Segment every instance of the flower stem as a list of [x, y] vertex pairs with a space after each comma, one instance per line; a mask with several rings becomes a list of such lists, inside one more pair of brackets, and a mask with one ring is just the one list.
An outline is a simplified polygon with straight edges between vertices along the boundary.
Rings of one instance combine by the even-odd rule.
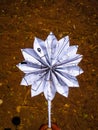
[[51, 128], [51, 102], [52, 101], [48, 100], [48, 128]]

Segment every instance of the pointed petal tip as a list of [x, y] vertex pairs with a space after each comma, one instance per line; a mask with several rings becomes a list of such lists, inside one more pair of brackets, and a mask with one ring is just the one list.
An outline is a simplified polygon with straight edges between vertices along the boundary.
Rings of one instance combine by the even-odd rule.
[[35, 96], [31, 90], [31, 97], [37, 96], [36, 95]]
[[83, 55], [80, 55], [82, 61], [83, 58]]
[[53, 35], [53, 32], [50, 32], [50, 35]]
[[32, 92], [31, 90], [31, 97], [35, 97], [34, 96]]
[[34, 46], [36, 43], [45, 42], [41, 39], [36, 37], [34, 39], [34, 44], [33, 42]]
[[67, 37], [69, 38], [69, 35], [64, 36]]
[[21, 63], [23, 62], [19, 63], [15, 66], [19, 68], [22, 64]]
[[75, 85], [73, 86], [69, 86], [69, 88], [79, 88], [81, 86], [77, 85], [78, 86]]
[[18, 68], [19, 68], [19, 65], [20, 63], [15, 66]]
[[81, 68], [80, 70], [80, 74], [84, 73], [84, 72]]
[[21, 85], [28, 86], [28, 85], [27, 81], [23, 78], [20, 84]]
[[37, 38], [38, 37], [34, 37], [34, 42]]
[[23, 54], [24, 49], [22, 47], [21, 51]]
[[31, 89], [31, 97], [37, 96], [38, 95], [42, 93], [42, 91], [36, 91]]
[[69, 93], [68, 92], [70, 91], [67, 91], [63, 93], [58, 92], [59, 94], [67, 98]]
[[[39, 40], [39, 38], [35, 37], [34, 36], [34, 40]], [[40, 40], [41, 40], [41, 39], [40, 38]]]
[[63, 96], [67, 98], [68, 96], [68, 92], [61, 95], [63, 95]]
[[78, 50], [79, 45], [72, 45], [75, 46]]
[[69, 35], [65, 36], [58, 40], [61, 42], [62, 40], [65, 41], [67, 41], [65, 40], [69, 41], [69, 36], [67, 36]]
[[69, 39], [69, 35], [68, 35], [64, 37], [67, 39]]

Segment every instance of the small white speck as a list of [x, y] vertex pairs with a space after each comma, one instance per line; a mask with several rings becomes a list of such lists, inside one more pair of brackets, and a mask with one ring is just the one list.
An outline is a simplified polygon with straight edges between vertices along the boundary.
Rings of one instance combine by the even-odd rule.
[[50, 32], [50, 36], [51, 35], [54, 33]]

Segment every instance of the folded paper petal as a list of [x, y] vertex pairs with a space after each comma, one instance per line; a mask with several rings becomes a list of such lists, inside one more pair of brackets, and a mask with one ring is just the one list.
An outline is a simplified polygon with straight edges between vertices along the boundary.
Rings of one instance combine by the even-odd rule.
[[82, 59], [82, 55], [76, 54], [77, 55], [73, 55], [73, 56], [66, 59], [63, 57], [60, 59], [59, 58], [55, 65], [56, 66], [60, 67], [73, 66], [77, 66]]
[[55, 69], [59, 72], [63, 73], [67, 74], [66, 73], [72, 76], [77, 76], [83, 73], [83, 70], [78, 66], [68, 66], [64, 67], [58, 67]]
[[79, 87], [79, 85], [77, 79], [73, 76], [71, 76], [67, 74], [59, 72], [55, 72], [58, 78], [58, 82], [59, 81], [61, 80], [63, 84], [65, 82], [67, 86], [72, 87]]
[[39, 87], [38, 85], [36, 90], [35, 91], [34, 86], [37, 86], [33, 84], [32, 83], [31, 90], [31, 97], [37, 96], [38, 95], [44, 91], [44, 88], [45, 84], [44, 80], [40, 82]]
[[71, 57], [72, 56], [76, 54], [77, 52], [78, 46], [76, 45], [74, 46], [69, 46], [65, 54], [67, 53], [67, 55]]
[[63, 38], [58, 41], [59, 42], [58, 45], [57, 54], [55, 55], [58, 55], [55, 57], [59, 57], [58, 56], [61, 57], [65, 54], [63, 53], [66, 52], [69, 46], [69, 36], [67, 36]]
[[51, 61], [53, 56], [54, 55], [57, 43], [58, 42], [54, 34], [51, 32], [50, 35], [48, 35], [47, 39], [45, 41], [45, 45], [47, 49], [47, 52], [50, 63], [53, 61]]
[[18, 68], [25, 73], [42, 73], [46, 71], [47, 71], [48, 68], [40, 65], [40, 66], [36, 64], [37, 65], [27, 62], [26, 64], [20, 63], [17, 65]]
[[69, 89], [67, 85], [61, 85], [61, 84], [54, 74], [52, 73], [53, 84], [55, 87], [57, 92], [62, 95], [66, 97], [68, 97], [68, 93]]
[[47, 58], [48, 60], [46, 48], [44, 43], [45, 42], [40, 39], [35, 37], [34, 44], [34, 49], [36, 52], [45, 63], [47, 64]]
[[36, 53], [37, 52], [33, 50], [35, 49], [26, 48], [28, 49], [21, 49], [23, 55], [25, 60], [39, 65], [47, 65], [47, 63], [43, 61], [41, 57]]
[[55, 85], [54, 87], [52, 81], [46, 81], [46, 83], [44, 89], [44, 94], [46, 99], [51, 101], [51, 99], [52, 101], [54, 97], [56, 92]]
[[[34, 84], [34, 82], [38, 82], [38, 81], [43, 79], [43, 78], [46, 74], [46, 72], [42, 73], [34, 74], [35, 73], [25, 74], [25, 75], [21, 82], [21, 85], [26, 85], [26, 86]], [[36, 87], [36, 85], [33, 86]]]

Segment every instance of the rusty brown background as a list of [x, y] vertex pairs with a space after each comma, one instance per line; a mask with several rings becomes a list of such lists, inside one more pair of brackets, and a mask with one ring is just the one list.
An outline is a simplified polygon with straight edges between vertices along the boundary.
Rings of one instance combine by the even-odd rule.
[[7, 129], [15, 130], [15, 126], [12, 122], [13, 117], [18, 116], [20, 119], [20, 123], [17, 128], [19, 130], [38, 130], [43, 123], [47, 123], [47, 102], [42, 94], [36, 97], [31, 98], [30, 91], [30, 87], [20, 86], [20, 82], [24, 74], [15, 66], [24, 59], [20, 50], [22, 48], [29, 48], [33, 46], [33, 41], [35, 36], [45, 40], [48, 34], [52, 31], [56, 36], [59, 39], [67, 35], [71, 36], [70, 37], [70, 45], [79, 45], [78, 53], [83, 54], [83, 59], [79, 65], [84, 71], [84, 73], [77, 77], [79, 82], [80, 86], [79, 88], [70, 88], [69, 95], [68, 99], [58, 94], [56, 94], [55, 98], [52, 103], [52, 122], [57, 123], [62, 130], [98, 130], [98, 28], [97, 24], [98, 20], [98, 0], [37, 0], [0, 0], [0, 130], [9, 130]]

